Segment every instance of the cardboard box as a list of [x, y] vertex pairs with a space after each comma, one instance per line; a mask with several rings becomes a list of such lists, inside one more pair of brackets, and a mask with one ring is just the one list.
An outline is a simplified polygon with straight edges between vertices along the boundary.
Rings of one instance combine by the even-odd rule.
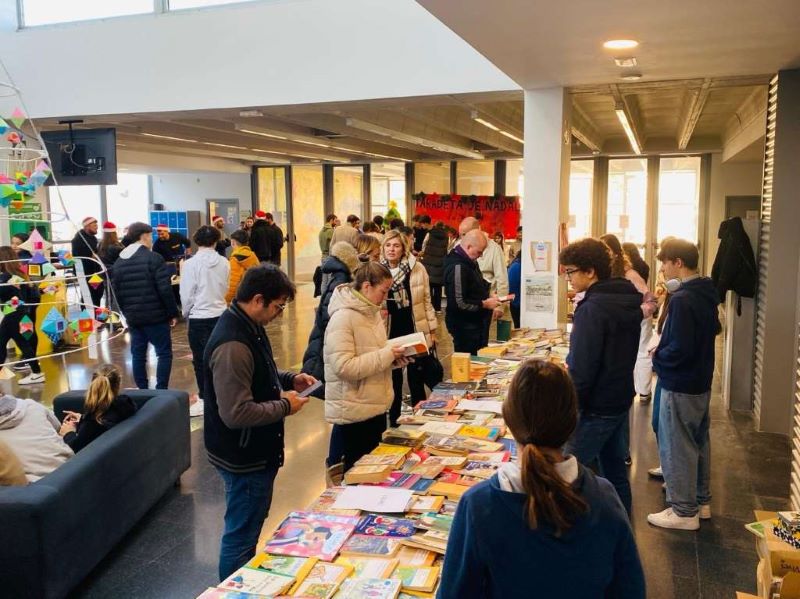
[[[773, 576], [780, 577], [792, 572], [800, 575], [800, 550], [796, 549], [787, 543], [775, 536], [770, 527], [765, 527], [764, 533], [766, 538], [757, 540], [757, 552], [760, 558], [768, 560], [771, 567], [770, 569]], [[777, 513], [773, 512], [755, 511], [755, 516], [758, 521], [762, 521], [777, 518]]]

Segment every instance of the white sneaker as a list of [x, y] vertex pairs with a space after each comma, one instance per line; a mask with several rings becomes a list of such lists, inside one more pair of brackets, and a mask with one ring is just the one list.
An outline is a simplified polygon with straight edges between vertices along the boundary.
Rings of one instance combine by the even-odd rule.
[[702, 504], [697, 507], [699, 507], [698, 515], [700, 520], [711, 520], [711, 508], [710, 504]]
[[682, 530], [698, 530], [700, 526], [699, 523], [699, 518], [697, 515], [690, 517], [682, 517], [676, 514], [670, 507], [661, 512], [647, 515], [647, 521], [652, 525], [664, 528]]
[[189, 413], [190, 417], [196, 417], [204, 415], [204, 401], [198, 397], [195, 402], [190, 405], [189, 409]]
[[663, 480], [663, 474], [662, 467], [660, 466], [658, 467], [649, 469], [648, 473], [651, 477], [658, 478], [662, 478]]
[[45, 382], [45, 377], [44, 373], [32, 373], [27, 376], [19, 380], [17, 384], [23, 385], [27, 385], [41, 383]]

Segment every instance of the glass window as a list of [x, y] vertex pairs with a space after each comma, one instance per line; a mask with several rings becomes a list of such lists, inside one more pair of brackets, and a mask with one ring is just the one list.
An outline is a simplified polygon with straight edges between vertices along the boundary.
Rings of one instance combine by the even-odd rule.
[[34, 26], [129, 15], [151, 13], [155, 10], [153, 0], [75, 0], [71, 1], [59, 0], [23, 0], [22, 8], [23, 12], [23, 21], [25, 26]]
[[461, 195], [479, 195], [488, 196], [494, 194], [494, 161], [488, 160], [471, 160], [467, 161], [458, 161], [456, 167], [456, 192]]
[[506, 195], [511, 196], [519, 196], [520, 200], [520, 207], [522, 207], [522, 200], [524, 192], [524, 183], [523, 160], [508, 160], [506, 163]]
[[62, 186], [62, 187], [49, 187], [49, 196], [50, 210], [52, 217], [52, 233], [54, 241], [70, 241], [81, 227], [82, 220], [89, 216], [101, 221], [101, 198], [99, 186]]
[[363, 167], [337, 167], [334, 170], [333, 198], [334, 202], [334, 212], [339, 218], [342, 224], [345, 224], [346, 219], [351, 213], [363, 219], [363, 191], [364, 171]]
[[254, 0], [168, 0], [168, 4], [169, 10], [176, 10], [214, 6], [246, 2], [250, 2]]
[[661, 240], [667, 236], [674, 236], [698, 243], [698, 230], [701, 157], [673, 157], [660, 159], [657, 241]]
[[276, 224], [286, 232], [287, 212], [287, 204], [286, 171], [284, 167], [263, 167], [258, 169], [257, 173], [258, 185], [258, 209], [271, 213]]
[[414, 179], [415, 193], [423, 192], [428, 194], [437, 193], [441, 195], [450, 193], [450, 162], [436, 162], [434, 163], [415, 163], [414, 168]]
[[311, 281], [315, 269], [320, 263], [319, 233], [324, 223], [323, 171], [322, 166], [292, 166], [292, 197], [294, 233], [296, 237], [295, 248], [295, 280], [300, 281]]
[[406, 220], [405, 183], [405, 163], [373, 163], [371, 167], [371, 213], [367, 216], [371, 217], [379, 214], [385, 216], [391, 202], [399, 212], [402, 219]]
[[637, 244], [645, 259], [646, 224], [647, 218], [647, 159], [617, 159], [609, 161], [609, 169], [606, 232], [616, 235], [621, 243], [630, 242]]
[[571, 242], [591, 236], [592, 230], [592, 206], [593, 190], [594, 160], [577, 160], [570, 163], [568, 240]]
[[118, 229], [118, 234], [121, 238], [124, 230], [130, 224], [137, 221], [144, 222], [149, 222], [148, 216], [150, 204], [149, 175], [144, 174], [124, 173], [120, 172], [117, 177], [118, 185], [106, 186], [106, 210], [108, 220], [116, 224]]

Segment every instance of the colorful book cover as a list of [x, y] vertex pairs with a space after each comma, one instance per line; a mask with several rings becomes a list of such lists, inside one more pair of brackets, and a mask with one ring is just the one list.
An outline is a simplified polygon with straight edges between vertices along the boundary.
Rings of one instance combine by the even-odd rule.
[[499, 467], [498, 463], [485, 462], [481, 461], [468, 461], [461, 469], [457, 470], [459, 474], [481, 478], [489, 478], [494, 475]]
[[309, 596], [313, 597], [328, 598], [333, 596], [333, 594], [339, 586], [353, 571], [353, 567], [347, 564], [339, 564], [324, 562], [317, 562], [312, 568], [305, 578], [292, 588], [292, 595], [300, 597]]
[[354, 465], [357, 466], [387, 466], [397, 467], [404, 461], [404, 457], [400, 454], [378, 455], [368, 454], [361, 457]]
[[335, 563], [345, 564], [353, 567], [352, 578], [373, 578], [377, 579], [388, 578], [396, 568], [399, 563], [397, 559], [383, 558], [376, 558], [349, 556], [340, 556]]
[[368, 514], [364, 516], [356, 527], [355, 534], [376, 536], [383, 537], [407, 537], [415, 534], [415, 524], [412, 520], [376, 514]]
[[453, 516], [434, 513], [427, 513], [422, 515], [419, 521], [419, 527], [431, 530], [437, 530], [449, 532], [452, 526]]
[[396, 579], [376, 579], [363, 578], [359, 579], [352, 579], [345, 581], [335, 599], [397, 599], [401, 586], [401, 581]]
[[419, 478], [409, 489], [413, 491], [420, 494], [427, 493], [431, 486], [435, 483], [435, 479], [423, 478]]
[[208, 588], [196, 599], [263, 599], [263, 595], [259, 595], [231, 590], [225, 590], [218, 588]]
[[403, 488], [410, 489], [422, 478], [417, 474], [406, 473], [399, 471], [390, 474], [388, 480], [380, 484], [383, 486], [388, 486], [398, 488]]
[[335, 594], [339, 587], [339, 583], [332, 583], [308, 581], [305, 581], [298, 586], [297, 590], [292, 596], [297, 597], [319, 599], [331, 599]]
[[259, 553], [245, 565], [249, 567], [265, 570], [292, 577], [302, 581], [306, 576], [316, 562], [316, 558], [297, 557], [287, 556], [271, 555], [264, 553]]
[[348, 517], [322, 513], [304, 512], [291, 512], [265, 546], [265, 553], [303, 557], [315, 557], [327, 561], [332, 560], [358, 524], [359, 518]]
[[412, 448], [394, 445], [380, 444], [369, 454], [374, 455], [400, 455], [404, 456], [408, 454]]
[[325, 490], [305, 511], [310, 512], [325, 512], [341, 516], [360, 517], [360, 510], [353, 510], [335, 509], [331, 507], [345, 487], [341, 486], [339, 487], [332, 487]]
[[445, 468], [456, 469], [460, 468], [468, 461], [466, 456], [432, 456], [425, 462], [429, 462], [432, 464], [442, 464]]
[[516, 441], [512, 438], [503, 437], [503, 438], [498, 439], [498, 442], [502, 444], [504, 449], [509, 452], [511, 458], [517, 458], [517, 445]]
[[488, 427], [469, 425], [464, 425], [459, 432], [459, 436], [465, 437], [469, 437], [477, 439], [484, 439], [489, 441], [493, 441], [498, 437], [500, 432], [499, 428], [495, 427], [492, 428]]
[[452, 412], [458, 404], [458, 401], [453, 399], [429, 399], [421, 402], [416, 406], [418, 410], [434, 410], [448, 412]]
[[408, 566], [399, 566], [392, 577], [401, 580], [403, 590], [416, 590], [426, 592], [431, 592], [435, 587], [439, 577], [440, 567], [422, 567], [420, 568]]
[[352, 535], [342, 547], [340, 553], [343, 555], [353, 555], [385, 557], [393, 557], [398, 548], [398, 544], [396, 540], [388, 537], [384, 537], [367, 535]]
[[413, 467], [409, 473], [418, 475], [423, 478], [434, 479], [441, 474], [445, 467], [442, 463], [428, 463], [427, 461]]
[[409, 508], [409, 512], [420, 513], [438, 512], [441, 508], [444, 502], [444, 498], [441, 496], [422, 496], [414, 495], [414, 501]]
[[259, 569], [250, 568], [245, 565], [219, 584], [217, 588], [227, 591], [234, 591], [259, 595], [278, 595], [283, 593], [291, 587], [295, 580], [293, 576], [287, 576]]
[[471, 453], [467, 455], [468, 460], [485, 462], [496, 463], [509, 462], [511, 455], [509, 451], [500, 451], [502, 452], [486, 453]]
[[426, 549], [402, 546], [396, 555], [398, 562], [402, 565], [416, 567], [424, 567], [433, 565], [436, 558], [437, 554]]

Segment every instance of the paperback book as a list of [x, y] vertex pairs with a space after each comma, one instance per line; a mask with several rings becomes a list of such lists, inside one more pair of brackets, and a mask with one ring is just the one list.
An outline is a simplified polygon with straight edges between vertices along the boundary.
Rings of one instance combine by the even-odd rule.
[[436, 559], [438, 554], [427, 549], [411, 547], [403, 545], [397, 553], [396, 558], [400, 565], [416, 567], [424, 567], [433, 565]]
[[396, 599], [399, 594], [401, 586], [401, 581], [394, 579], [382, 579], [358, 578], [345, 581], [335, 599]]
[[407, 537], [415, 534], [415, 523], [411, 520], [376, 514], [368, 514], [362, 517], [354, 532], [359, 535], [367, 535], [383, 537]]
[[352, 535], [342, 547], [340, 552], [342, 556], [388, 557], [393, 557], [399, 548], [398, 540], [387, 537], [374, 536], [368, 535]]
[[388, 558], [376, 558], [345, 556], [340, 556], [335, 563], [348, 565], [353, 568], [352, 578], [373, 578], [380, 579], [389, 578], [399, 564], [398, 559]]
[[304, 579], [317, 561], [317, 558], [295, 557], [289, 556], [271, 555], [264, 553], [259, 553], [245, 565], [252, 568], [270, 571], [287, 576], [291, 576], [298, 580]]
[[285, 593], [295, 582], [295, 577], [244, 566], [232, 574], [218, 585], [219, 590], [234, 591], [256, 595], [264, 595], [271, 596]]
[[310, 571], [306, 577], [292, 588], [292, 595], [300, 597], [307, 596], [325, 598], [327, 599], [333, 596], [339, 586], [353, 571], [353, 567], [349, 565], [325, 562], [317, 562]]
[[397, 578], [401, 581], [403, 590], [407, 590], [427, 592], [432, 592], [436, 586], [440, 572], [440, 567], [425, 567], [399, 566], [393, 575], [393, 578]]
[[405, 349], [403, 356], [411, 358], [424, 356], [429, 354], [429, 347], [424, 333], [416, 332], [403, 336], [389, 339], [389, 343], [394, 347], [399, 346]]
[[348, 517], [322, 513], [304, 512], [291, 512], [265, 546], [265, 553], [303, 557], [317, 557], [322, 560], [329, 561], [335, 557], [339, 550], [354, 530], [359, 521], [358, 518]]

